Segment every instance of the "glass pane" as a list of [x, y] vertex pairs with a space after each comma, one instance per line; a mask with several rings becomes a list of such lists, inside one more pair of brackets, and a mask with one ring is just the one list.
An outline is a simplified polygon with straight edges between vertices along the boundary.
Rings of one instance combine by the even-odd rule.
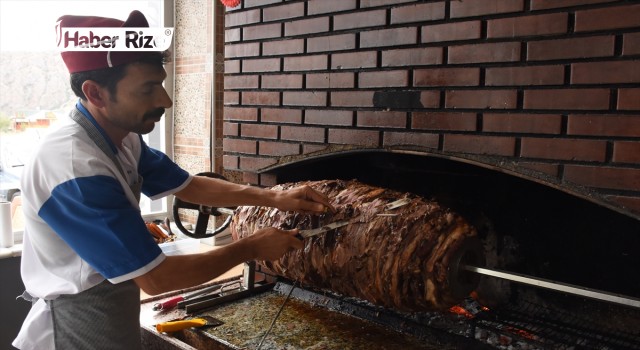
[[[55, 45], [55, 22], [61, 15], [97, 15], [125, 20], [133, 9], [143, 12], [152, 27], [163, 27], [165, 0], [94, 0], [90, 1], [70, 0], [65, 1], [35, 0], [0, 0], [0, 82], [0, 166], [0, 200], [14, 201], [15, 213], [12, 220], [14, 232], [23, 229], [19, 198], [19, 183], [23, 166], [42, 138], [60, 123], [67, 122], [69, 110], [74, 106], [77, 100], [69, 85], [69, 75]], [[152, 148], [166, 151], [165, 130], [171, 116], [167, 112], [163, 123], [158, 123], [152, 133], [143, 137]], [[166, 199], [151, 201], [143, 196], [140, 203], [143, 214], [155, 214], [166, 217], [167, 208]]]

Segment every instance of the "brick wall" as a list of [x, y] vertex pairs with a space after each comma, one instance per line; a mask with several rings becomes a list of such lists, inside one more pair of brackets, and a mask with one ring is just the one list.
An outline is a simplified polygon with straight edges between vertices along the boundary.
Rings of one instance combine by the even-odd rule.
[[243, 0], [239, 7], [227, 10], [225, 17], [225, 64], [224, 83], [223, 164], [226, 171], [242, 172], [244, 182], [260, 183], [260, 169], [301, 159], [310, 154], [357, 148], [418, 149], [427, 154], [455, 155], [494, 165], [507, 164], [519, 173], [535, 173], [551, 182], [582, 186], [619, 207], [640, 214], [640, 2], [597, 0], [485, 0], [459, 1], [371, 0]]

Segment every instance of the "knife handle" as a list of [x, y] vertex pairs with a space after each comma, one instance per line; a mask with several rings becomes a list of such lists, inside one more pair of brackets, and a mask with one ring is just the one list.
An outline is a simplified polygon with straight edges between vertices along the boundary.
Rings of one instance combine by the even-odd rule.
[[156, 330], [160, 333], [165, 332], [170, 333], [168, 332], [173, 332], [193, 327], [201, 327], [207, 324], [206, 320], [202, 318], [194, 318], [196, 319], [183, 320], [160, 323], [156, 325]]
[[184, 300], [183, 296], [179, 296], [174, 298], [173, 298], [162, 303], [158, 303], [154, 304], [153, 309], [154, 311], [167, 310], [172, 308], [176, 306], [179, 302]]

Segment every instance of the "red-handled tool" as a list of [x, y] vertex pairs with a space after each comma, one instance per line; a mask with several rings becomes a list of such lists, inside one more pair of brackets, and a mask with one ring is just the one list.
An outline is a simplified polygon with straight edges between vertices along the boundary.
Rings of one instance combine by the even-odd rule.
[[166, 310], [173, 308], [181, 301], [185, 300], [183, 296], [180, 296], [173, 298], [163, 302], [154, 304], [153, 309], [153, 311], [157, 311]]

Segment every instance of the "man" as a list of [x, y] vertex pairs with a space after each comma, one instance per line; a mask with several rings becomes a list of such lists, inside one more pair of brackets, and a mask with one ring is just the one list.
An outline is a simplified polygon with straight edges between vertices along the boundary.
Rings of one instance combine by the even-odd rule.
[[[140, 349], [139, 300], [140, 289], [152, 295], [205, 283], [242, 262], [256, 259], [275, 260], [286, 252], [304, 246], [295, 236], [298, 230], [284, 231], [274, 228], [259, 229], [250, 237], [206, 253], [166, 257], [148, 232], [138, 206], [140, 190], [153, 199], [173, 194], [185, 201], [219, 207], [243, 205], [262, 205], [309, 213], [318, 213], [332, 208], [327, 198], [308, 187], [279, 192], [235, 184], [207, 177], [191, 176], [160, 152], [146, 146], [140, 135], [150, 132], [172, 102], [162, 85], [166, 75], [163, 65], [163, 54], [146, 52], [89, 52], [69, 51], [61, 54], [71, 76], [71, 86], [80, 100], [70, 114], [72, 121], [47, 137], [24, 172], [22, 186], [25, 227], [21, 272], [26, 289], [24, 297], [34, 303], [13, 345], [21, 349]], [[63, 27], [149, 27], [145, 18], [139, 11], [133, 11], [125, 22], [102, 17], [62, 16], [58, 22]]]

